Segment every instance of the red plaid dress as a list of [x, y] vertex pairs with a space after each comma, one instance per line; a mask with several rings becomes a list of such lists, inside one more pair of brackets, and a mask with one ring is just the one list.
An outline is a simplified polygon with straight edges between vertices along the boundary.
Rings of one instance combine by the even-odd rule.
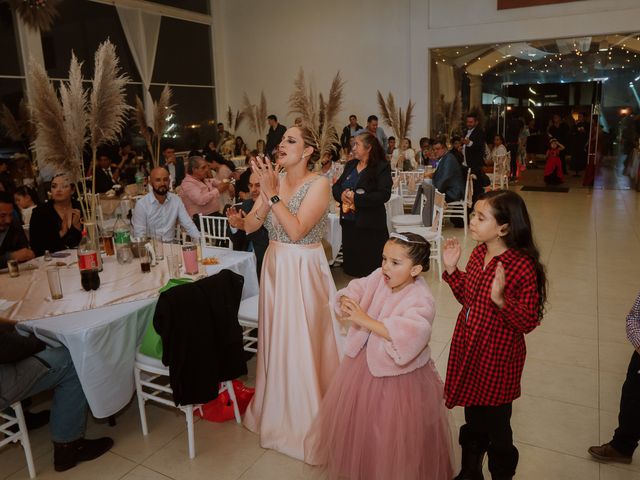
[[[539, 296], [537, 292], [537, 278], [533, 261], [519, 251], [511, 249], [496, 257], [483, 269], [484, 258], [487, 251], [486, 244], [481, 244], [473, 250], [464, 272], [457, 270], [450, 276], [446, 271], [442, 277], [450, 286], [456, 298], [463, 306], [458, 317], [451, 344], [445, 384], [445, 398], [447, 407], [462, 406], [496, 406], [511, 402], [521, 395], [520, 382], [526, 354], [524, 335], [534, 329], [539, 323], [538, 318]], [[505, 270], [505, 304], [501, 310], [491, 300], [490, 292], [498, 261], [502, 262]]]

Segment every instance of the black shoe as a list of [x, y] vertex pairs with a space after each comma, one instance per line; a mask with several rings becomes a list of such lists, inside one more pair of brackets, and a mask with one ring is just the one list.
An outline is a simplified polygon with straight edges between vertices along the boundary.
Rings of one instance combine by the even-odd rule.
[[108, 437], [98, 438], [100, 439], [89, 440], [84, 438], [68, 443], [58, 443], [54, 442], [54, 467], [56, 471], [60, 472], [68, 470], [76, 466], [78, 462], [89, 461], [97, 458], [111, 449], [114, 443], [112, 439]]
[[[28, 411], [24, 411], [24, 416], [26, 425], [28, 432], [39, 428], [49, 423], [50, 411], [48, 410], [44, 410], [40, 412], [34, 413]], [[14, 425], [10, 427], [9, 426], [9, 430], [15, 433], [17, 433], [19, 429], [18, 425]]]

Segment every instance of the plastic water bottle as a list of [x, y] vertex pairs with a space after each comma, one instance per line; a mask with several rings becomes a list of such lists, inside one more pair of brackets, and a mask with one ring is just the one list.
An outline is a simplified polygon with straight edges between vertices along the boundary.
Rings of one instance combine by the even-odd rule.
[[131, 245], [131, 232], [129, 227], [126, 222], [122, 219], [122, 215], [118, 213], [114, 228], [114, 240], [116, 252], [116, 257], [119, 264], [126, 264], [131, 263], [133, 256]]

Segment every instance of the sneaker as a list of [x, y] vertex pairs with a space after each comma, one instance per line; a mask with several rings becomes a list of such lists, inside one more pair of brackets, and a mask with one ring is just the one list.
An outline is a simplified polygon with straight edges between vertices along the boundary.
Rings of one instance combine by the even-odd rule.
[[104, 437], [99, 439], [89, 440], [83, 438], [72, 442], [64, 443], [58, 443], [54, 442], [54, 467], [56, 471], [60, 472], [68, 470], [76, 466], [78, 462], [89, 461], [98, 458], [112, 448], [114, 443], [112, 439], [108, 437]]
[[632, 462], [632, 456], [627, 456], [622, 454], [613, 447], [609, 442], [605, 444], [600, 446], [593, 446], [588, 449], [588, 453], [593, 457], [598, 460], [608, 462], [616, 462], [620, 463], [629, 464]]

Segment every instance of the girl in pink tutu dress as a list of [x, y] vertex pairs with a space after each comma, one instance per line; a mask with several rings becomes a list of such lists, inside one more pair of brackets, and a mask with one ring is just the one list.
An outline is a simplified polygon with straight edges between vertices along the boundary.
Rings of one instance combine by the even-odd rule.
[[427, 479], [432, 480], [449, 480], [453, 477], [451, 435], [443, 399], [443, 384], [435, 368], [428, 345], [435, 313], [433, 297], [425, 281], [419, 274], [429, 266], [429, 244], [421, 236], [411, 233], [392, 234], [384, 247], [382, 266], [367, 277], [351, 281], [348, 286], [337, 293], [335, 311], [351, 324], [345, 346], [345, 357], [324, 398], [318, 414], [305, 440], [305, 462], [326, 467], [331, 478], [347, 478], [353, 480]]

